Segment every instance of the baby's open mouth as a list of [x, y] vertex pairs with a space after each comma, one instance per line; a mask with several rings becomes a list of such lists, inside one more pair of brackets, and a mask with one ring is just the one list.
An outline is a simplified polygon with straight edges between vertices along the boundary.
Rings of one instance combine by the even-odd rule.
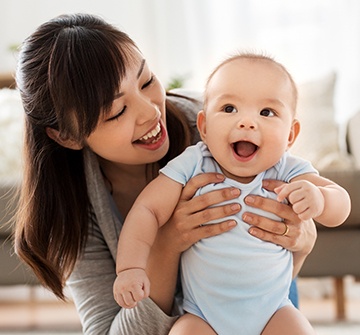
[[161, 130], [161, 126], [160, 123], [158, 123], [155, 128], [136, 141], [134, 141], [138, 143], [140, 142], [144, 144], [151, 144], [155, 143], [160, 139], [162, 134]]
[[234, 143], [233, 146], [235, 153], [240, 157], [246, 158], [251, 156], [252, 155], [257, 151], [259, 147], [253, 143], [246, 141], [241, 141]]

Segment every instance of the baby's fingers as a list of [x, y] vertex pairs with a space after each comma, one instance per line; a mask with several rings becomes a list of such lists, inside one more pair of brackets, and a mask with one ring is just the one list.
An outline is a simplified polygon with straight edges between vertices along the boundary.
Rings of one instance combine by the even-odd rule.
[[137, 304], [132, 295], [131, 292], [127, 291], [129, 292], [118, 293], [114, 295], [114, 297], [116, 301], [121, 307], [130, 309], [131, 308], [135, 307], [136, 305]]
[[150, 285], [144, 285], [144, 287], [138, 286], [133, 289], [134, 290], [128, 291], [124, 291], [120, 294], [115, 295], [115, 300], [117, 301], [119, 305], [125, 308], [130, 308], [128, 309], [134, 308], [137, 304], [137, 302], [141, 301], [149, 296], [150, 289]]
[[148, 297], [150, 292], [150, 282], [147, 277], [143, 279], [145, 280], [144, 281], [142, 285], [139, 285], [135, 286], [131, 292], [133, 299], [136, 302], [140, 301]]
[[302, 213], [301, 213], [298, 215], [301, 220], [307, 220], [312, 219], [314, 215], [310, 212], [312, 211], [306, 211]]
[[289, 199], [290, 194], [299, 189], [299, 186], [294, 183], [295, 184], [284, 184], [274, 189], [274, 191], [277, 195], [277, 199], [279, 202], [283, 202], [285, 199]]
[[124, 303], [125, 303], [123, 307], [126, 308], [133, 308], [137, 305], [137, 301], [134, 298], [133, 294], [130, 292], [126, 292], [122, 294], [122, 299], [123, 297]]

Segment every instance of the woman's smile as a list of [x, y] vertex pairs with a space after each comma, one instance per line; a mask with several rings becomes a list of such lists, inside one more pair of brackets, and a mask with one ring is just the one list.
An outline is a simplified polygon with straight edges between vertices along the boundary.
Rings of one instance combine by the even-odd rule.
[[[161, 128], [160, 123], [158, 123], [155, 128], [150, 131], [145, 135], [138, 140], [144, 143], [153, 143], [157, 142], [157, 141], [161, 135], [160, 131], [161, 131]], [[160, 136], [157, 135], [159, 135], [160, 133]]]
[[137, 140], [133, 142], [134, 144], [139, 145], [143, 148], [150, 150], [156, 150], [162, 146], [166, 140], [167, 138], [167, 133], [165, 128], [162, 123], [162, 120], [159, 120], [159, 121], [155, 127], [143, 136]]

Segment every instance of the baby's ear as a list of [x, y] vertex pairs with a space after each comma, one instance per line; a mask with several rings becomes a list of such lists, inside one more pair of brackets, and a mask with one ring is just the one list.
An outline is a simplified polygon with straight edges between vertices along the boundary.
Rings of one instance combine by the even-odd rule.
[[54, 140], [56, 142], [60, 145], [66, 148], [68, 148], [74, 150], [81, 150], [83, 147], [83, 145], [79, 143], [79, 142], [75, 140], [70, 138], [66, 138], [62, 137], [59, 131], [55, 129], [50, 127], [46, 127], [46, 132], [47, 136]]
[[299, 134], [300, 130], [300, 122], [296, 119], [294, 119], [291, 127], [288, 139], [288, 149], [292, 146]]
[[199, 133], [203, 142], [206, 143], [206, 115], [203, 109], [198, 113], [197, 118], [197, 127], [199, 131]]

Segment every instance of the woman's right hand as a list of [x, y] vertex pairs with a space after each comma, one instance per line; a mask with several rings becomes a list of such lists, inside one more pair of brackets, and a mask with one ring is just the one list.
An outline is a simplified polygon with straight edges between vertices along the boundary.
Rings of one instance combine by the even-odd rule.
[[[237, 198], [240, 196], [240, 190], [233, 187], [214, 191], [194, 197], [195, 194], [198, 189], [212, 183], [218, 183], [224, 181], [224, 175], [215, 173], [205, 173], [196, 176], [189, 180], [189, 181], [183, 189], [180, 199], [169, 222], [162, 227], [170, 230], [171, 248], [180, 253], [186, 250], [199, 240], [220, 234], [230, 230], [236, 226], [236, 221], [225, 218], [240, 211], [241, 207], [238, 203], [233, 203], [217, 206], [220, 202]], [[205, 224], [213, 220], [221, 219], [225, 219], [217, 224]]]

